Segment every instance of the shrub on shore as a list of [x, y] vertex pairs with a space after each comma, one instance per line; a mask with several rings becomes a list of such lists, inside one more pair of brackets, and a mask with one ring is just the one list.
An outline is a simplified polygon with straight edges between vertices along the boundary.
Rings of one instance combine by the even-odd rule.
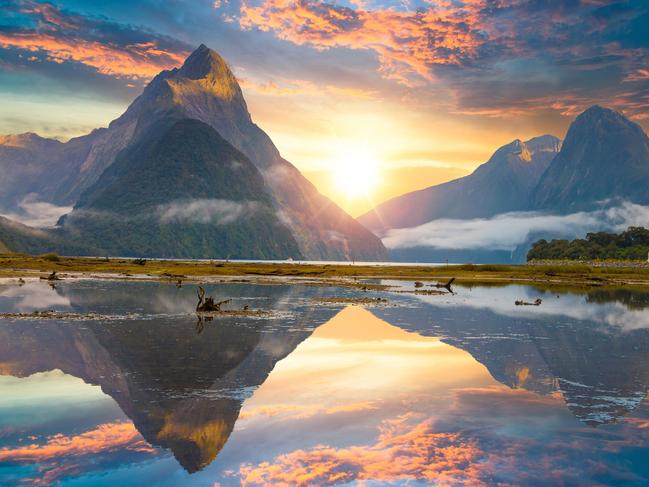
[[59, 255], [53, 252], [48, 252], [50, 253], [46, 253], [39, 256], [40, 258], [47, 261], [56, 262], [60, 261], [60, 259]]

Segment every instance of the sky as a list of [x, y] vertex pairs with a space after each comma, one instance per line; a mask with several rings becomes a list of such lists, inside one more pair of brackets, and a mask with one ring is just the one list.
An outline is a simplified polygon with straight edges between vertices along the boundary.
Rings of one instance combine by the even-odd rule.
[[621, 111], [648, 130], [649, 123], [649, 3], [645, 0], [612, 2], [600, 0], [419, 0], [409, 1], [175, 0], [63, 0], [50, 3], [25, 0], [0, 0], [0, 133], [33, 132], [66, 140], [107, 124], [122, 112], [157, 72], [179, 65], [201, 42], [220, 53], [230, 65], [241, 83], [253, 119], [270, 135], [284, 157], [291, 161], [324, 192], [355, 216], [390, 197], [468, 174], [500, 146], [518, 138], [524, 140], [547, 132], [562, 137], [573, 117], [595, 103]]

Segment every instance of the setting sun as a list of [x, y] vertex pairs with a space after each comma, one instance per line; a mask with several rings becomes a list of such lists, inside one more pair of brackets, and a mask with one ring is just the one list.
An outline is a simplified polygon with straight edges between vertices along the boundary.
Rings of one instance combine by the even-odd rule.
[[345, 153], [344, 155], [337, 159], [332, 169], [332, 174], [333, 184], [340, 194], [348, 199], [365, 198], [369, 198], [379, 182], [379, 167], [376, 159], [373, 155], [366, 151], [360, 150], [353, 150]]

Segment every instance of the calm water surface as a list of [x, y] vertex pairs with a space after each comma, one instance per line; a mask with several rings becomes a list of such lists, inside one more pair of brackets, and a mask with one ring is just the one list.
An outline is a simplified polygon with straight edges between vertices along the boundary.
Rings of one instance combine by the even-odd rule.
[[[458, 287], [454, 295], [434, 296], [289, 285], [219, 284], [205, 287], [216, 298], [233, 298], [232, 308], [273, 309], [272, 317], [229, 317], [199, 323], [194, 313], [196, 288], [154, 282], [63, 281], [54, 289], [42, 282], [0, 284], [0, 312], [62, 311], [108, 315], [97, 321], [0, 319], [0, 484], [94, 486], [191, 485], [647, 485], [649, 481], [649, 408], [644, 400], [649, 382], [649, 293], [625, 289], [545, 290], [524, 286]], [[316, 304], [318, 297], [386, 297], [391, 304], [366, 307]], [[514, 307], [516, 299], [534, 300], [543, 298], [541, 307]], [[412, 282], [399, 285], [412, 291]]]

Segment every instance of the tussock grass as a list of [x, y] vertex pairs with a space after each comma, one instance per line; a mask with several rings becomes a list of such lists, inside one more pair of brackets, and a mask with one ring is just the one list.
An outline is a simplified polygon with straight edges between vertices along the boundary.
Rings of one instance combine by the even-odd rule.
[[44, 260], [53, 262], [57, 262], [61, 260], [58, 254], [57, 254], [53, 252], [43, 254], [39, 256], [39, 258]]
[[567, 283], [579, 285], [618, 285], [622, 284], [649, 285], [649, 268], [625, 267], [594, 267], [586, 265], [480, 265], [472, 264], [441, 266], [362, 266], [323, 264], [269, 263], [243, 263], [215, 261], [211, 262], [147, 260], [145, 266], [135, 264], [133, 259], [74, 257], [66, 257], [47, 254], [37, 257], [15, 254], [0, 254], [0, 275], [10, 277], [27, 276], [35, 272], [48, 273], [54, 271], [70, 273], [74, 272], [97, 275], [107, 274], [128, 275], [146, 275], [152, 278], [167, 279], [171, 276], [215, 277], [222, 276], [253, 276], [342, 279], [366, 278], [371, 279], [404, 279], [436, 281], [445, 281], [454, 276], [459, 283], [529, 282], [536, 283]]

